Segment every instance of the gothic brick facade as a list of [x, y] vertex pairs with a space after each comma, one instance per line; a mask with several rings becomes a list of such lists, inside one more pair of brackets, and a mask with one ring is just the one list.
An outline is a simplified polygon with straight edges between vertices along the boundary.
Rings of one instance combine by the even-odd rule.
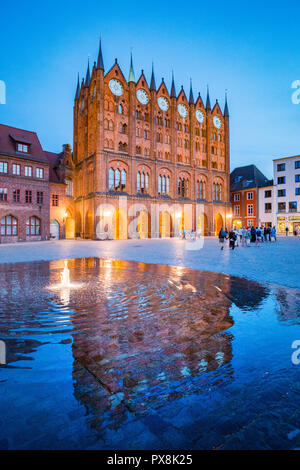
[[[127, 82], [116, 59], [110, 70], [105, 74], [102, 52], [100, 43], [98, 59], [94, 64], [91, 75], [89, 65], [86, 76], [80, 85], [78, 81], [74, 105], [74, 137], [73, 146], [76, 235], [85, 238], [106, 238], [107, 233], [116, 238], [127, 238], [132, 223], [137, 236], [174, 236], [179, 229], [200, 230], [206, 234], [214, 234], [221, 225], [226, 225], [226, 217], [231, 214], [229, 172], [230, 168], [229, 139], [229, 116], [226, 100], [223, 114], [217, 101], [211, 110], [209, 92], [204, 106], [200, 93], [195, 101], [191, 85], [188, 99], [183, 88], [176, 95], [173, 77], [170, 94], [163, 79], [157, 89], [153, 69], [149, 86], [143, 71], [136, 82], [131, 58], [129, 78]], [[197, 204], [203, 204], [204, 215], [198, 216]], [[153, 230], [153, 216], [158, 222]]]

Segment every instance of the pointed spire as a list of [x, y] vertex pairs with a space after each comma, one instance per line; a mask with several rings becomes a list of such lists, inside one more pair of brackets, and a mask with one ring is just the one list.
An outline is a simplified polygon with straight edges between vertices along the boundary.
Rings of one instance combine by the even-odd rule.
[[101, 41], [101, 37], [100, 40], [98, 56], [97, 65], [97, 69], [103, 70], [104, 72], [104, 65], [102, 52]]
[[207, 84], [207, 94], [206, 105], [206, 109], [211, 110], [210, 98], [209, 93], [209, 88]]
[[192, 79], [190, 79], [190, 91], [189, 100], [189, 104], [194, 104], [194, 98], [192, 88]]
[[151, 77], [150, 90], [153, 91], [153, 90], [156, 91], [156, 86], [154, 72], [154, 66], [152, 61], [152, 72]]
[[176, 98], [176, 93], [174, 79], [174, 74], [172, 70], [172, 79], [171, 92], [170, 97], [172, 98]]
[[133, 66], [132, 52], [131, 54], [131, 57], [130, 68], [128, 82], [128, 83], [130, 82], [134, 82], [135, 84], [135, 76]]
[[80, 90], [79, 76], [79, 72], [78, 74], [78, 78], [76, 92], [75, 96], [75, 100], [77, 100], [79, 98]]
[[225, 93], [225, 103], [224, 112], [224, 116], [229, 117], [229, 113], [227, 101], [227, 90]]
[[88, 60], [88, 64], [86, 76], [85, 83], [85, 87], [88, 87], [90, 83], [90, 73], [89, 62], [89, 58]]

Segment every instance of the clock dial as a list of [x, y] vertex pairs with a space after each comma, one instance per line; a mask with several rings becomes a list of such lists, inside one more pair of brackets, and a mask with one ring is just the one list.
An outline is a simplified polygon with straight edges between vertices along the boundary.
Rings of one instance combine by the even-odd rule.
[[109, 87], [112, 93], [117, 96], [121, 96], [123, 93], [123, 88], [121, 84], [118, 80], [112, 79], [111, 79], [109, 83]]
[[203, 123], [204, 121], [204, 115], [201, 110], [197, 110], [196, 113], [196, 119], [197, 119], [199, 123]]
[[221, 121], [219, 117], [215, 116], [214, 116], [213, 120], [214, 126], [218, 129], [222, 128], [221, 127]]
[[148, 95], [145, 90], [142, 89], [138, 89], [136, 93], [137, 98], [140, 103], [144, 105], [147, 105], [149, 101], [149, 99]]
[[159, 106], [161, 110], [165, 112], [166, 111], [169, 109], [169, 104], [166, 98], [162, 97], [159, 97], [157, 101], [158, 102], [158, 106]]
[[178, 111], [180, 115], [182, 118], [186, 118], [188, 114], [188, 112], [186, 106], [182, 104], [179, 104], [178, 107]]

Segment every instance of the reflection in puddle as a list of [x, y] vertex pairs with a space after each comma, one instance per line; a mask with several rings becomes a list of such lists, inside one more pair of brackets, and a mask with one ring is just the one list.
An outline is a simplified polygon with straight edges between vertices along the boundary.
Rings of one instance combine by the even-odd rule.
[[[6, 434], [0, 435], [0, 448], [246, 448], [292, 448], [299, 437], [294, 427], [295, 421], [277, 408], [282, 404], [281, 397], [288, 392], [287, 407], [297, 391], [297, 384], [289, 386], [296, 371], [291, 366], [286, 349], [299, 330], [289, 330], [284, 340], [282, 326], [290, 295], [300, 298], [296, 289], [292, 294], [283, 289], [272, 292], [260, 284], [220, 274], [201, 272], [183, 268], [92, 258], [68, 260], [72, 283], [80, 285], [80, 289], [50, 290], [46, 286], [58, 284], [64, 261], [28, 263], [0, 266], [0, 292], [1, 296], [0, 337], [7, 345], [7, 365], [0, 368], [0, 390], [3, 397], [0, 408]], [[290, 444], [288, 435], [296, 436]], [[296, 311], [289, 314], [295, 321]], [[286, 427], [281, 434], [281, 421]], [[266, 418], [261, 408], [267, 410]]]

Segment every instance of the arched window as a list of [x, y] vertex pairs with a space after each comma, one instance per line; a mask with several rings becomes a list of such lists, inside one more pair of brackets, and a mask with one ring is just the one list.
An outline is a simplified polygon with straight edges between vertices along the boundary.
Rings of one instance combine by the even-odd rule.
[[163, 175], [159, 175], [158, 178], [158, 194], [167, 195], [169, 194], [170, 180], [169, 176]]
[[115, 171], [112, 167], [109, 170], [109, 190], [122, 191], [125, 189], [126, 185], [126, 172], [124, 169], [121, 171], [117, 168]]
[[128, 133], [127, 132], [127, 125], [125, 124], [122, 125], [121, 123], [121, 132], [124, 134]]
[[104, 119], [104, 129], [107, 130], [109, 129], [108, 120], [106, 119]]
[[203, 180], [198, 180], [196, 184], [196, 198], [199, 199], [205, 199], [206, 193], [206, 182]]
[[33, 216], [29, 218], [26, 223], [26, 235], [40, 235], [41, 233], [41, 224], [40, 219], [34, 216]]
[[188, 179], [184, 177], [179, 177], [178, 180], [178, 196], [184, 197], [188, 197], [188, 193], [189, 185]]
[[147, 172], [145, 171], [138, 171], [137, 176], [137, 192], [139, 192], [144, 193], [148, 191], [149, 180], [149, 176]]
[[123, 108], [122, 104], [119, 104], [118, 107], [118, 112], [119, 114], [123, 114]]
[[221, 201], [222, 199], [222, 191], [223, 193], [222, 183], [218, 182], [217, 183], [213, 183], [213, 200], [216, 201]]
[[114, 124], [112, 120], [111, 120], [109, 121], [108, 122], [108, 129], [112, 131], [114, 130]]
[[18, 233], [18, 228], [17, 219], [14, 217], [10, 215], [6, 216], [1, 218], [1, 235], [5, 236], [8, 235], [17, 235]]

